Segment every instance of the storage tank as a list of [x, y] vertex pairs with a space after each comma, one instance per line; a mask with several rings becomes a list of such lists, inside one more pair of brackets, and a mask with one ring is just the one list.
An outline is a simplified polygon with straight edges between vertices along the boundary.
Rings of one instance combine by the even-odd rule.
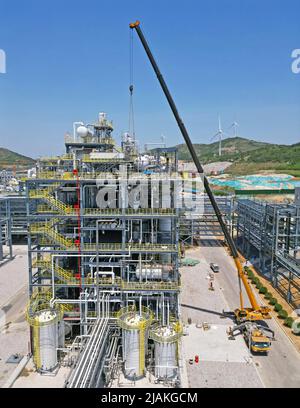
[[57, 365], [57, 358], [58, 336], [58, 315], [56, 311], [51, 309], [39, 311], [34, 317], [33, 336], [34, 357], [34, 361], [38, 370], [45, 371], [50, 371], [54, 369]]
[[137, 311], [135, 307], [132, 306], [121, 309], [118, 313], [118, 323], [122, 330], [122, 343], [123, 351], [124, 371], [125, 377], [132, 380], [142, 378], [145, 374], [145, 357], [147, 349], [148, 337], [148, 328], [152, 320], [152, 313], [148, 308], [142, 307], [142, 311]]
[[163, 326], [159, 324], [155, 325], [150, 329], [149, 336], [154, 341], [155, 349], [155, 376], [160, 380], [171, 380], [175, 378], [178, 372], [178, 344], [182, 331], [181, 325], [177, 322], [175, 323], [171, 323], [167, 326]]
[[146, 265], [141, 268], [137, 266], [135, 273], [138, 280], [141, 278], [143, 280], [161, 280], [165, 281], [169, 279], [168, 278], [173, 268], [169, 265]]

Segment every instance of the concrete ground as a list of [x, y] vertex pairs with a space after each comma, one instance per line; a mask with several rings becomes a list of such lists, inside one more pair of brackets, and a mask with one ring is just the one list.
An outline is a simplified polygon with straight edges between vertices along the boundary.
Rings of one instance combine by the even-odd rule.
[[66, 367], [60, 367], [56, 373], [48, 375], [42, 375], [36, 372], [33, 363], [31, 358], [25, 368], [15, 382], [12, 388], [63, 388], [66, 380], [70, 372], [70, 368]]
[[28, 298], [28, 291], [27, 284], [28, 280], [27, 257], [27, 246], [18, 245], [14, 247], [14, 259], [1, 265], [0, 268], [0, 386], [1, 388], [18, 364], [12, 363], [6, 363], [7, 359], [13, 354], [17, 354], [26, 355], [29, 349], [29, 330], [27, 322], [25, 320], [25, 310]]
[[[220, 243], [214, 239], [210, 238], [201, 240], [201, 246], [188, 251], [186, 256], [200, 260], [200, 264], [194, 267], [186, 268], [183, 272], [183, 289], [182, 302], [183, 306], [182, 311], [184, 317], [190, 316], [195, 307], [199, 308], [199, 318], [208, 320], [209, 313], [206, 311], [202, 318], [201, 309], [213, 310], [213, 314], [209, 315], [212, 322], [216, 322], [215, 310], [211, 302], [215, 301], [215, 308], [218, 304], [214, 298], [213, 294], [210, 301], [208, 296], [202, 297], [203, 289], [199, 293], [199, 297], [195, 300], [196, 293], [197, 291], [195, 285], [199, 286], [199, 281], [203, 275], [207, 274], [207, 269], [210, 262], [214, 262], [220, 265], [220, 272], [215, 275], [215, 293], [221, 292], [225, 301], [228, 305], [228, 309], [232, 310], [239, 306], [238, 285], [237, 272], [233, 261]], [[300, 355], [277, 322], [274, 319], [267, 322], [269, 327], [275, 331], [275, 336], [276, 340], [272, 342], [272, 348], [268, 356], [262, 355], [251, 356], [261, 379], [265, 387], [299, 388], [300, 384]], [[244, 292], [245, 306], [249, 306], [246, 295]], [[258, 294], [256, 294], [260, 304], [263, 303]], [[188, 280], [185, 278], [189, 274], [190, 276]], [[219, 307], [218, 312], [222, 311]], [[194, 294], [190, 295], [193, 290]]]
[[27, 245], [14, 245], [13, 248], [13, 253], [14, 257], [12, 260], [8, 260], [0, 266], [0, 306], [4, 305], [22, 288], [28, 283], [28, 268], [27, 249]]
[[111, 388], [163, 388], [167, 386], [161, 383], [156, 383], [155, 381], [155, 377], [154, 377], [148, 372], [147, 372], [145, 377], [137, 380], [138, 381], [134, 382], [125, 378], [123, 373], [120, 373], [120, 375], [118, 379], [113, 380], [112, 385], [111, 383]]
[[[182, 318], [186, 325], [182, 342], [182, 356], [183, 362], [186, 366], [183, 372], [183, 386], [195, 388], [220, 388], [227, 387], [234, 388], [238, 387], [245, 388], [249, 387], [262, 388], [263, 384], [247, 347], [242, 337], [236, 337], [236, 340], [228, 340], [227, 329], [234, 324], [230, 318], [223, 318], [222, 311], [230, 309], [222, 291], [219, 286], [215, 274], [213, 282], [214, 290], [209, 290], [210, 282], [209, 278], [211, 271], [208, 263], [199, 250], [186, 252], [188, 257], [201, 260], [199, 264], [193, 267], [181, 267], [182, 281], [182, 293], [181, 298]], [[203, 324], [208, 323], [208, 330], [204, 329]], [[199, 357], [199, 362], [195, 363], [195, 356]], [[192, 324], [187, 324], [191, 318]]]

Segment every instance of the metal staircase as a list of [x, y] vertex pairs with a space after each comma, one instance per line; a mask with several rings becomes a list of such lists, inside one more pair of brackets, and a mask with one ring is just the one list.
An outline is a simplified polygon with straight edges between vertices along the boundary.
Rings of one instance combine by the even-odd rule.
[[60, 184], [54, 183], [49, 187], [41, 189], [31, 190], [29, 192], [29, 198], [36, 199], [41, 199], [47, 203], [52, 209], [53, 210], [57, 211], [62, 215], [75, 213], [75, 211], [73, 207], [64, 203], [60, 200], [59, 200], [52, 195], [59, 185]]
[[74, 242], [71, 240], [65, 237], [54, 229], [54, 225], [60, 221], [59, 219], [55, 218], [50, 221], [46, 222], [39, 222], [31, 224], [29, 228], [29, 232], [32, 234], [38, 234], [42, 235], [46, 237], [55, 243], [66, 249], [70, 248], [74, 246]]
[[[53, 266], [54, 271], [55, 275], [58, 279], [64, 283], [69, 284], [78, 284], [78, 278], [74, 277], [71, 271], [65, 269], [58, 265], [54, 263]], [[52, 271], [52, 263], [50, 258], [46, 258], [44, 259], [38, 259], [33, 262], [33, 267], [42, 268], [49, 271]]]

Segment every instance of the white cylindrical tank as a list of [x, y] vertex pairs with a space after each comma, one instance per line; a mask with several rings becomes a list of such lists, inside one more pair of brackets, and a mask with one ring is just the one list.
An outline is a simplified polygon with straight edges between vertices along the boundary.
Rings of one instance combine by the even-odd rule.
[[141, 268], [137, 267], [135, 272], [136, 274], [137, 279], [140, 279], [140, 276], [142, 280], [152, 280], [158, 279], [163, 280], [167, 280], [172, 269], [172, 267], [168, 265], [158, 265], [154, 266], [146, 265]]
[[35, 361], [38, 369], [40, 369], [43, 371], [50, 371], [54, 369], [57, 365], [58, 332], [57, 315], [56, 311], [52, 310], [44, 310], [39, 312], [35, 317], [36, 326], [34, 328], [38, 336], [34, 336], [34, 349]]
[[178, 371], [178, 357], [177, 355], [178, 343], [181, 333], [180, 326], [177, 324], [172, 324], [168, 326], [156, 326], [150, 330], [149, 337], [154, 340], [155, 348], [155, 376], [160, 380], [166, 379], [169, 380], [173, 379], [177, 375]]
[[145, 356], [145, 347], [140, 347], [140, 330], [123, 330], [123, 344], [124, 372], [125, 376], [130, 379], [138, 379], [144, 375], [144, 372], [140, 368], [140, 353], [143, 353]]
[[142, 313], [136, 312], [134, 308], [129, 307], [121, 310], [119, 313], [118, 325], [122, 328], [122, 341], [123, 351], [124, 371], [125, 377], [133, 380], [141, 378], [145, 375], [145, 357], [147, 349], [148, 337], [148, 327], [151, 322], [151, 311], [144, 307]]

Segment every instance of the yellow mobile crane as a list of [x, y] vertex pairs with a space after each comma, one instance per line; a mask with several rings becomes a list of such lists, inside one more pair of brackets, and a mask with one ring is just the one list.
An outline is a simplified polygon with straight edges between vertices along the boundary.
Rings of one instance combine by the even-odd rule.
[[[245, 322], [252, 322], [271, 318], [268, 307], [261, 306], [258, 304], [245, 275], [244, 270], [239, 255], [232, 237], [231, 236], [223, 219], [221, 213], [201, 164], [195, 150], [185, 126], [179, 114], [173, 99], [170, 93], [163, 77], [158, 67], [151, 51], [140, 27], [140, 22], [137, 21], [129, 24], [131, 29], [136, 31], [153, 68], [171, 109], [183, 137], [199, 174], [203, 174], [203, 181], [205, 190], [209, 198], [228, 245], [237, 269], [239, 286], [240, 308], [235, 309], [234, 313], [236, 321], [239, 325]], [[241, 281], [245, 289], [251, 305], [251, 307], [244, 307], [244, 305]], [[259, 330], [255, 330], [256, 338], [260, 328], [256, 325]], [[251, 328], [254, 324], [253, 322], [252, 326], [248, 324], [247, 327]], [[243, 328], [240, 332], [244, 332]], [[252, 329], [251, 333], [255, 332]]]

